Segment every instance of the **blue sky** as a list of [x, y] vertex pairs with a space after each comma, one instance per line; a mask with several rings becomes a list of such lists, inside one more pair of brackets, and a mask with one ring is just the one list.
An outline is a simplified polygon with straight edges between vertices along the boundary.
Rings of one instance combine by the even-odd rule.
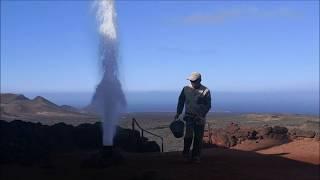
[[[200, 71], [203, 75], [203, 83], [215, 91], [249, 92], [294, 91], [317, 91], [319, 87], [319, 1], [299, 1], [263, 2], [252, 1], [244, 2], [202, 2], [188, 1], [178, 2], [158, 1], [154, 2], [136, 1], [116, 1], [118, 20], [120, 49], [121, 80], [126, 91], [178, 91], [188, 82], [184, 79], [193, 71]], [[64, 1], [1, 1], [1, 92], [93, 92], [95, 87], [99, 80], [98, 45], [97, 25], [95, 21], [95, 12], [92, 6], [92, 1], [76, 1], [72, 2]]]

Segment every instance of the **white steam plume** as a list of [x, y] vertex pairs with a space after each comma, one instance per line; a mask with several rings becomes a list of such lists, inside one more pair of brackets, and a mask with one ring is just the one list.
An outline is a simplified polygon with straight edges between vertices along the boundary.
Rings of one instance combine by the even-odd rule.
[[117, 122], [120, 118], [121, 114], [124, 110], [126, 105], [125, 97], [118, 76], [118, 45], [117, 38], [116, 15], [115, 8], [113, 0], [99, 0], [95, 3], [97, 3], [97, 18], [99, 22], [100, 44], [100, 59], [102, 63], [103, 76], [100, 82], [97, 87], [91, 103], [92, 107], [97, 111], [103, 120], [103, 145], [108, 146], [113, 145], [113, 139], [116, 129]]

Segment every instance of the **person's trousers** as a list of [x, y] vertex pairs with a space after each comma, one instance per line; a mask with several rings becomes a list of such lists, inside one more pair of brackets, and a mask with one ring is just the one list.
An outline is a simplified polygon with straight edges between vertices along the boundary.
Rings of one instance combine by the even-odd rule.
[[199, 123], [199, 121], [197, 118], [193, 117], [186, 116], [184, 119], [186, 123], [186, 127], [184, 141], [184, 146], [183, 153], [184, 155], [188, 155], [189, 154], [192, 143], [193, 141], [192, 153], [192, 157], [200, 157], [202, 146], [204, 131], [205, 123]]

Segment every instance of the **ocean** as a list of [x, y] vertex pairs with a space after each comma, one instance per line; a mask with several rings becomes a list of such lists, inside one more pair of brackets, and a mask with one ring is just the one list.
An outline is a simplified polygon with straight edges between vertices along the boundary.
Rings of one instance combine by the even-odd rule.
[[[254, 112], [255, 113], [278, 113], [301, 114], [315, 115], [319, 116], [319, 91], [310, 92], [212, 92], [212, 112], [225, 112], [248, 113]], [[179, 94], [179, 92], [165, 92], [154, 91], [150, 92], [126, 92], [127, 104], [127, 112], [175, 112]], [[43, 92], [24, 93], [27, 97], [32, 98], [39, 95], [44, 97], [53, 102], [59, 105], [67, 104], [79, 108], [83, 108], [89, 104], [93, 93], [85, 92]]]

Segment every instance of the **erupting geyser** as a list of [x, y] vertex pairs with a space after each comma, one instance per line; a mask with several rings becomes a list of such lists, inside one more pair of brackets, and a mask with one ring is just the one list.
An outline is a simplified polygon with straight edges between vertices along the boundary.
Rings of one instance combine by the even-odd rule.
[[115, 8], [113, 0], [97, 0], [97, 16], [99, 24], [100, 42], [100, 57], [103, 74], [102, 78], [96, 89], [95, 93], [92, 99], [91, 105], [99, 114], [103, 120], [103, 146], [113, 146], [113, 138], [115, 134], [116, 125], [126, 105], [126, 101], [118, 76], [118, 43], [117, 38], [116, 15]]

